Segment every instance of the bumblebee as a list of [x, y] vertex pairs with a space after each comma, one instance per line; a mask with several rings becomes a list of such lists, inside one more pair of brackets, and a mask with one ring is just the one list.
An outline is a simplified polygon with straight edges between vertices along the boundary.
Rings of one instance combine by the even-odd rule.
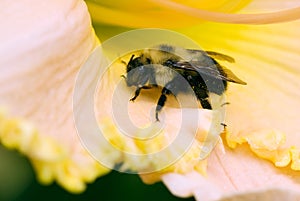
[[[212, 109], [211, 103], [209, 101], [209, 94], [213, 93], [221, 96], [227, 89], [227, 82], [231, 82], [239, 84], [246, 85], [246, 83], [240, 79], [228, 69], [220, 65], [216, 60], [224, 60], [230, 62], [235, 62], [232, 57], [216, 52], [191, 49], [185, 49], [180, 47], [163, 44], [153, 48], [143, 50], [139, 56], [132, 55], [126, 67], [126, 76], [122, 76], [125, 78], [128, 87], [134, 86], [136, 88], [134, 96], [129, 101], [134, 101], [139, 95], [142, 89], [150, 89], [154, 87], [158, 87], [158, 83], [162, 87], [161, 94], [156, 106], [155, 117], [158, 122], [159, 120], [158, 114], [164, 106], [167, 100], [167, 96], [171, 94], [175, 96], [179, 93], [186, 93], [189, 87], [193, 90], [202, 107], [205, 109]], [[189, 86], [183, 85], [182, 82], [182, 77], [188, 82]]]

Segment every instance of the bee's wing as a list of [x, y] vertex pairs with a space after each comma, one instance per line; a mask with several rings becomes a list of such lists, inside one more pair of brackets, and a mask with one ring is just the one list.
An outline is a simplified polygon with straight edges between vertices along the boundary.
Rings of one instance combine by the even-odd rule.
[[195, 53], [201, 55], [208, 56], [215, 59], [219, 60], [223, 60], [231, 63], [234, 63], [235, 61], [233, 57], [220, 53], [212, 51], [207, 51], [192, 49], [187, 49], [188, 52], [195, 54]]
[[[174, 63], [172, 67], [178, 69], [194, 71], [195, 72], [213, 77], [217, 79], [219, 79], [223, 80], [240, 84], [246, 85], [246, 82], [243, 81], [236, 76], [233, 72], [226, 68], [217, 64], [209, 66], [205, 66], [199, 61], [192, 61], [188, 62], [184, 61], [180, 61], [176, 63]], [[219, 65], [218, 67], [216, 66]]]
[[246, 85], [247, 83], [240, 79], [230, 70], [223, 66], [222, 65], [222, 69], [224, 73], [226, 76], [226, 80], [232, 82], [239, 84]]
[[231, 63], [235, 62], [234, 58], [224, 54], [212, 51], [205, 51], [210, 57], [214, 58], [214, 59], [227, 61]]

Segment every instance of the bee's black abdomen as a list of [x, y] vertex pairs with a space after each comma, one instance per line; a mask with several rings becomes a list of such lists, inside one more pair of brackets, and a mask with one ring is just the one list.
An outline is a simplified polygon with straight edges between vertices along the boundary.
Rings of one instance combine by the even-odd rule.
[[185, 72], [181, 73], [184, 78], [186, 79], [193, 90], [197, 98], [200, 102], [203, 108], [206, 109], [212, 109], [211, 105], [208, 100], [209, 96], [209, 92], [216, 93], [214, 94], [222, 95], [226, 89], [227, 85], [226, 81], [202, 74], [197, 72], [191, 73], [187, 71], [183, 71]]

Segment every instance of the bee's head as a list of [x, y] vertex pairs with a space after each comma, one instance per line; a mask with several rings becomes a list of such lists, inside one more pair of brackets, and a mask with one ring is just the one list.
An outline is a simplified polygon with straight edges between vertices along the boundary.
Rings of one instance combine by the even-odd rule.
[[126, 68], [127, 73], [133, 69], [139, 67], [139, 66], [143, 65], [141, 61], [141, 57], [138, 57], [134, 58], [135, 55], [132, 55], [127, 65], [127, 70]]
[[134, 58], [134, 55], [132, 55], [127, 65], [127, 71], [126, 82], [128, 86], [142, 86], [147, 82], [147, 78], [149, 73], [149, 67], [145, 66], [149, 63], [147, 62], [143, 62], [142, 60], [142, 56]]

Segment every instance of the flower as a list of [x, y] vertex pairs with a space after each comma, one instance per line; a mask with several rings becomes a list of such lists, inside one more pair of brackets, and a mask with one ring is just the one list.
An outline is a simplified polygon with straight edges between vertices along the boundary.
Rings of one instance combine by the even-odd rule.
[[[4, 30], [1, 34], [0, 53], [5, 56], [0, 58], [1, 83], [0, 92], [1, 96], [0, 105], [7, 112], [0, 110], [0, 142], [7, 147], [17, 149], [28, 157], [36, 170], [39, 180], [44, 183], [56, 181], [71, 192], [83, 192], [87, 183], [108, 172], [111, 167], [120, 166], [122, 171], [137, 171], [147, 184], [161, 179], [174, 195], [184, 197], [193, 195], [198, 199], [234, 199], [239, 196], [264, 195], [269, 192], [275, 196], [290, 194], [292, 199], [298, 196], [299, 190], [297, 171], [299, 167], [299, 146], [297, 142], [297, 108], [297, 102], [298, 70], [295, 65], [299, 61], [298, 50], [299, 21], [284, 22], [299, 18], [298, 8], [266, 15], [232, 14], [247, 5], [250, 1], [222, 1], [212, 4], [189, 1], [185, 5], [168, 1], [148, 1], [144, 4], [134, 1], [101, 2], [100, 6], [93, 1], [87, 1], [91, 13], [95, 22], [132, 27], [168, 27], [197, 41], [203, 48], [225, 53], [235, 58], [236, 64], [225, 64], [247, 82], [248, 86], [230, 85], [227, 99], [230, 103], [227, 107], [226, 121], [227, 127], [223, 137], [224, 146], [221, 142], [206, 160], [199, 160], [199, 155], [206, 147], [210, 151], [212, 147], [204, 145], [208, 137], [209, 126], [213, 120], [213, 111], [183, 108], [184, 113], [198, 117], [193, 121], [180, 122], [180, 109], [176, 108], [176, 102], [173, 98], [164, 109], [166, 121], [163, 128], [149, 125], [149, 111], [153, 105], [149, 99], [157, 97], [157, 93], [150, 91], [130, 105], [131, 116], [134, 123], [139, 126], [143, 125], [147, 129], [138, 129], [128, 133], [130, 137], [121, 135], [111, 116], [115, 104], [127, 103], [132, 91], [122, 83], [118, 84], [119, 75], [124, 67], [121, 62], [108, 70], [98, 86], [96, 93], [96, 119], [103, 133], [104, 141], [93, 140], [95, 128], [84, 126], [81, 133], [79, 121], [91, 125], [84, 112], [90, 112], [94, 105], [89, 102], [94, 98], [88, 93], [76, 99], [77, 91], [81, 95], [96, 87], [97, 81], [88, 79], [94, 78], [91, 72], [81, 70], [90, 67], [105, 65], [103, 49], [98, 48], [93, 51], [99, 43], [92, 28], [84, 1], [77, 0], [41, 2], [33, 0], [23, 3], [11, 3], [1, 6], [7, 10], [0, 13], [5, 16]], [[110, 34], [126, 28], [103, 25], [96, 25], [98, 36], [104, 42]], [[180, 129], [188, 139], [197, 139], [183, 146], [178, 142], [168, 146]], [[156, 152], [167, 146], [165, 155], [156, 155], [149, 159], [149, 153]], [[92, 157], [80, 142], [93, 147]], [[265, 24], [271, 22], [282, 22], [277, 24], [254, 26], [246, 25], [256, 23]], [[74, 102], [76, 127], [72, 116], [72, 100]], [[149, 142], [143, 141], [139, 136], [148, 137], [154, 133]], [[114, 86], [118, 86], [121, 93], [108, 94], [115, 90]], [[71, 99], [75, 85], [75, 100]], [[136, 155], [143, 155], [142, 160], [137, 160]], [[221, 24], [225, 21], [239, 24]], [[249, 8], [256, 8], [255, 1]], [[83, 83], [78, 77], [83, 74]], [[251, 11], [245, 9], [240, 11], [246, 13]], [[187, 154], [180, 157], [189, 147]], [[75, 129], [79, 130], [80, 140]], [[111, 15], [119, 16], [118, 20]], [[15, 27], [23, 31], [18, 32]]]
[[[122, 7], [123, 10], [116, 8], [119, 4], [107, 6], [95, 1], [88, 3], [94, 20], [100, 24], [96, 30], [100, 39], [104, 40], [127, 29], [121, 27], [105, 26], [102, 23], [132, 27], [153, 27], [170, 27], [177, 32], [182, 33], [196, 41], [206, 50], [212, 50], [224, 53], [235, 58], [236, 63], [225, 65], [247, 82], [248, 86], [230, 85], [227, 94], [227, 99], [230, 104], [226, 108], [226, 119], [227, 129], [223, 136], [225, 146], [224, 150], [217, 148], [208, 159], [207, 176], [204, 177], [197, 172], [185, 167], [187, 171], [171, 173], [141, 175], [145, 182], [151, 182], [161, 179], [168, 187], [173, 194], [182, 197], [193, 195], [201, 201], [205, 196], [207, 200], [214, 199], [236, 192], [255, 192], [264, 194], [269, 193], [268, 189], [279, 188], [285, 190], [274, 192], [286, 192], [294, 190], [299, 194], [299, 184], [296, 182], [299, 168], [299, 145], [297, 140], [298, 132], [297, 123], [299, 119], [297, 107], [298, 97], [297, 88], [299, 87], [298, 78], [299, 70], [296, 66], [300, 58], [297, 53], [299, 49], [299, 8], [295, 0], [285, 4], [281, 1], [261, 3], [257, 0], [239, 12], [243, 14], [228, 14], [226, 20], [229, 24], [219, 23], [225, 21], [219, 17], [226, 15], [222, 13], [212, 18], [209, 11], [208, 19], [204, 17], [205, 11], [184, 5], [168, 1], [156, 1], [155, 6], [160, 6], [167, 10], [153, 8], [154, 1], [144, 7]], [[146, 9], [145, 15], [156, 11], [176, 19], [174, 24], [170, 20], [152, 15], [145, 16], [141, 13], [132, 11]], [[106, 11], [105, 17], [101, 17], [96, 13], [97, 7]], [[121, 14], [127, 16], [118, 21], [113, 21], [114, 18], [108, 16], [117, 16]], [[254, 11], [259, 12], [266, 12], [266, 14], [248, 15]], [[195, 22], [195, 18], [204, 20], [205, 22]], [[265, 24], [255, 26], [250, 24]], [[134, 5], [135, 1], [127, 5]], [[165, 8], [166, 4], [172, 7]], [[133, 104], [137, 105], [140, 99]], [[206, 22], [206, 20], [216, 22]], [[131, 18], [125, 14], [131, 15]]]

